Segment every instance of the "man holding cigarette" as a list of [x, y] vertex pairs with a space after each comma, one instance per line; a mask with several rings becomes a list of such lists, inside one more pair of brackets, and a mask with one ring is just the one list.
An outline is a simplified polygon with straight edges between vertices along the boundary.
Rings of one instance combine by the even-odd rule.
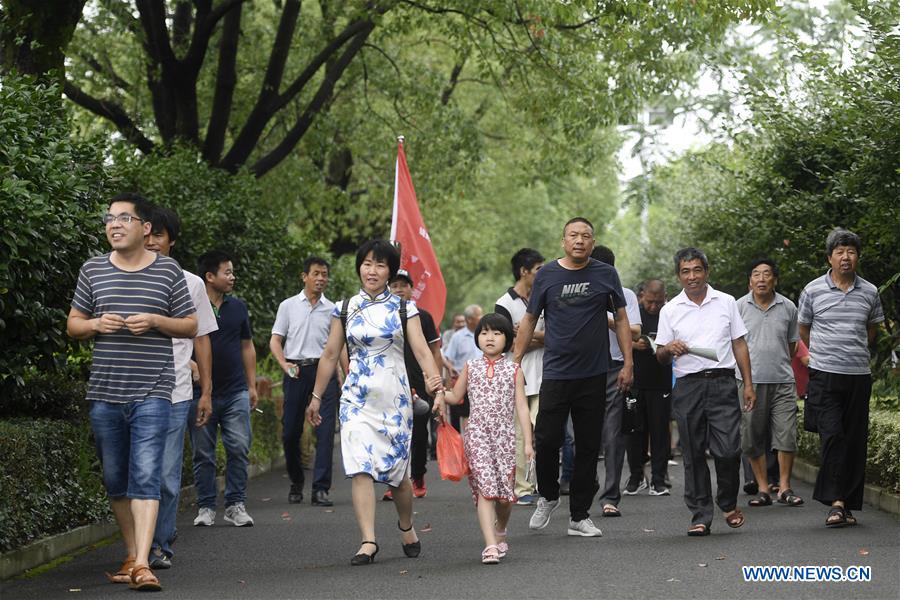
[[[334, 304], [323, 295], [329, 279], [329, 263], [321, 257], [311, 256], [305, 260], [301, 277], [304, 287], [300, 293], [285, 300], [279, 305], [269, 344], [270, 350], [285, 374], [283, 381], [284, 409], [282, 420], [283, 432], [282, 437], [286, 466], [291, 482], [288, 503], [301, 503], [303, 498], [304, 473], [301, 461], [300, 443], [305, 421], [304, 416], [315, 381], [319, 361], [329, 334]], [[316, 445], [311, 504], [328, 507], [333, 504], [328, 495], [331, 486], [336, 407], [339, 401], [338, 379], [332, 377], [323, 395], [319, 411], [322, 421], [316, 428]]]
[[743, 410], [752, 410], [756, 400], [751, 374], [749, 352], [745, 338], [747, 330], [739, 313], [734, 297], [714, 289], [708, 284], [709, 266], [706, 254], [695, 248], [684, 248], [675, 254], [674, 263], [683, 291], [661, 309], [657, 339], [657, 359], [662, 365], [674, 361], [675, 386], [672, 393], [673, 415], [678, 425], [682, 445], [685, 474], [685, 502], [692, 513], [692, 521], [687, 533], [691, 536], [709, 536], [714, 511], [710, 477], [705, 454], [707, 447], [714, 459], [717, 478], [716, 503], [724, 513], [727, 526], [737, 528], [744, 524], [744, 516], [737, 506], [741, 445], [740, 441], [741, 403], [735, 379], [735, 367], [739, 368], [744, 383], [743, 394]]
[[[215, 249], [201, 256], [198, 262], [198, 273], [205, 282], [208, 299], [215, 314], [218, 330], [210, 334], [212, 353], [212, 412], [206, 426], [191, 428], [194, 471], [197, 490], [198, 515], [194, 521], [194, 526], [213, 526], [216, 514], [216, 439], [220, 427], [226, 455], [225, 521], [239, 527], [253, 525], [254, 521], [247, 512], [245, 506], [251, 438], [250, 412], [259, 403], [256, 388], [256, 355], [253, 343], [248, 310], [243, 301], [231, 295], [235, 282], [234, 268], [230, 256]], [[194, 403], [190, 420], [194, 421], [197, 407]]]

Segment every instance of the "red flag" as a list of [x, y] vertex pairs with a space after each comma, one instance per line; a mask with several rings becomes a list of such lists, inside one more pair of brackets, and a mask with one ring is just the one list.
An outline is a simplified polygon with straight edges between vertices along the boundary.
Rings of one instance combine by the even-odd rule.
[[395, 187], [391, 233], [391, 239], [400, 243], [401, 249], [401, 268], [408, 271], [413, 282], [412, 298], [418, 306], [428, 311], [438, 326], [443, 318], [446, 298], [446, 288], [430, 238], [419, 209], [415, 192], [407, 164], [403, 146], [403, 137], [398, 139], [398, 154], [396, 166]]

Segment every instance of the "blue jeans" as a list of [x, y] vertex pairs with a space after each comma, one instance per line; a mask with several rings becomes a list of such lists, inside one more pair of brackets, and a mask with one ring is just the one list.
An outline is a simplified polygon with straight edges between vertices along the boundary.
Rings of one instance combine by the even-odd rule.
[[181, 401], [171, 405], [168, 428], [165, 438], [162, 463], [160, 501], [152, 548], [157, 549], [170, 558], [173, 554], [171, 545], [174, 540], [176, 531], [176, 518], [181, 484], [184, 437], [191, 405], [191, 401]]
[[574, 470], [574, 461], [575, 455], [573, 426], [571, 416], [570, 416], [567, 422], [564, 437], [564, 442], [561, 451], [561, 481], [570, 482], [573, 476]]
[[[217, 493], [216, 482], [216, 444], [219, 427], [221, 427], [223, 444], [226, 452], [225, 499], [225, 507], [245, 502], [251, 439], [249, 392], [245, 390], [226, 396], [218, 397], [214, 395], [212, 399], [212, 414], [207, 424], [201, 428], [190, 427], [193, 450], [193, 465], [198, 498], [197, 503], [200, 508], [215, 509]], [[198, 397], [195, 395], [189, 416], [189, 422], [195, 422]]]
[[163, 446], [171, 404], [168, 398], [148, 398], [142, 401], [115, 403], [95, 401], [90, 404], [89, 416], [95, 439], [95, 446], [102, 465], [103, 481], [110, 498], [123, 498], [159, 500]]

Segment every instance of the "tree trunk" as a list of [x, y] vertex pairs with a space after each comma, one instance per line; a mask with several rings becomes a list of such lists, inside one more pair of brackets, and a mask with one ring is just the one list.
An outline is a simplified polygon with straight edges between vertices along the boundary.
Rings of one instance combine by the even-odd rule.
[[24, 75], [31, 75], [43, 80], [63, 83], [65, 51], [73, 35], [76, 26], [81, 17], [85, 0], [58, 0], [54, 2], [38, 2], [27, 0], [4, 0], [0, 20], [0, 71], [7, 73], [14, 71]]

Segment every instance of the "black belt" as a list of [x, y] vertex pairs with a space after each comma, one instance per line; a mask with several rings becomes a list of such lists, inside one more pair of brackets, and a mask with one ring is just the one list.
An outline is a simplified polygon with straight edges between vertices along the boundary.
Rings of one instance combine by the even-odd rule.
[[318, 364], [319, 360], [318, 358], [311, 358], [307, 359], [288, 359], [288, 361], [302, 367], [314, 366]]
[[734, 369], [720, 368], [714, 368], [684, 375], [683, 378], [707, 378], [734, 377], [735, 375]]

